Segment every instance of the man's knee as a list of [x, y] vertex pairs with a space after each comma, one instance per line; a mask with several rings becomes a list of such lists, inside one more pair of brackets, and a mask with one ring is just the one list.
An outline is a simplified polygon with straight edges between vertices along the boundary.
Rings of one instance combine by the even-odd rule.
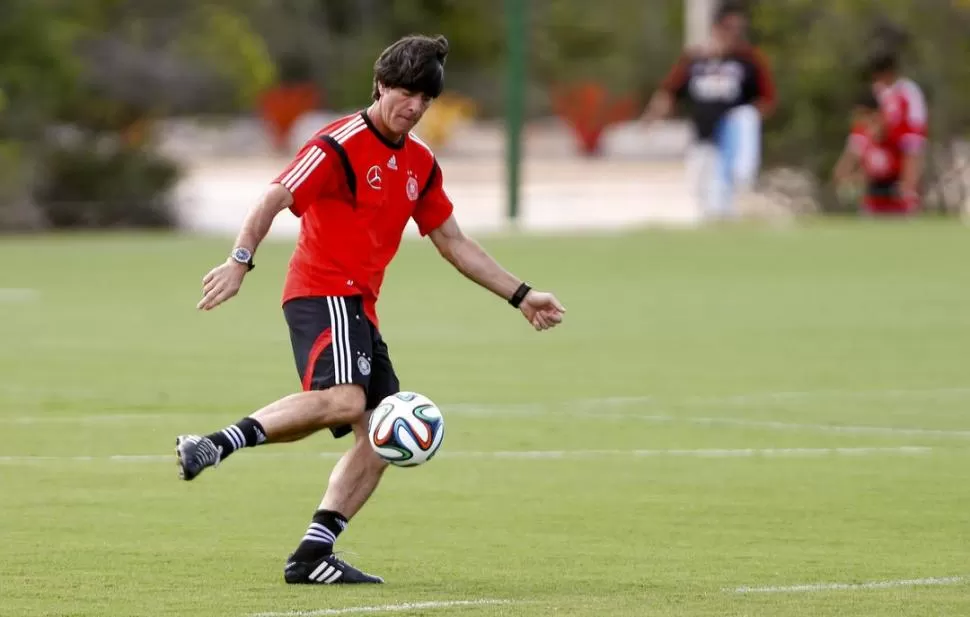
[[360, 422], [364, 417], [366, 398], [363, 388], [357, 385], [347, 384], [334, 386], [325, 390], [320, 390], [315, 393], [319, 400], [318, 411], [319, 423], [323, 426], [329, 427], [347, 425], [354, 425]]

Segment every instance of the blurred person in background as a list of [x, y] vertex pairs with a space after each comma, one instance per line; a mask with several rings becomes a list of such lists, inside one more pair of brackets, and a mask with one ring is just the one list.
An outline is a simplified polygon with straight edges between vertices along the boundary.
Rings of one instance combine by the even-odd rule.
[[899, 189], [901, 159], [896, 149], [891, 147], [886, 123], [881, 112], [879, 103], [872, 89], [867, 86], [858, 98], [853, 111], [852, 128], [844, 150], [833, 171], [833, 180], [841, 196], [854, 199], [861, 193], [860, 205], [862, 213], [870, 215], [903, 214], [909, 213], [914, 204], [903, 199]]
[[870, 215], [904, 215], [917, 213], [920, 207], [920, 191], [923, 169], [923, 155], [926, 142], [928, 118], [924, 96], [920, 88], [915, 82], [900, 75], [898, 57], [895, 51], [879, 50], [869, 56], [866, 68], [869, 81], [855, 107], [852, 129], [844, 151], [833, 172], [833, 179], [839, 190], [845, 190], [861, 175], [864, 185], [861, 207], [863, 213]]
[[776, 96], [774, 81], [767, 63], [760, 51], [747, 40], [749, 20], [741, 4], [726, 2], [716, 13], [710, 39], [706, 44], [685, 50], [651, 98], [643, 118], [648, 125], [670, 114], [677, 102], [685, 101], [695, 138], [687, 157], [687, 170], [690, 184], [705, 217], [717, 219], [732, 218], [736, 215], [736, 201], [753, 187], [760, 164], [762, 120], [774, 110]]
[[909, 205], [911, 212], [920, 208], [920, 189], [922, 181], [924, 156], [928, 132], [928, 113], [924, 95], [919, 85], [901, 74], [898, 52], [893, 50], [875, 52], [869, 59], [868, 71], [874, 93], [877, 97], [886, 127], [887, 139], [900, 160], [898, 189], [901, 196]]

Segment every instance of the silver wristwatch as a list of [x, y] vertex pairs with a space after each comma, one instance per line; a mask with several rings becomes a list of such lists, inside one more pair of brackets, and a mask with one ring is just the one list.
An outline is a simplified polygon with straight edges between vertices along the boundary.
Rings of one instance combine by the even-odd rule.
[[231, 259], [236, 262], [248, 266], [248, 270], [250, 271], [255, 268], [252, 251], [243, 247], [236, 247], [231, 251], [230, 256]]

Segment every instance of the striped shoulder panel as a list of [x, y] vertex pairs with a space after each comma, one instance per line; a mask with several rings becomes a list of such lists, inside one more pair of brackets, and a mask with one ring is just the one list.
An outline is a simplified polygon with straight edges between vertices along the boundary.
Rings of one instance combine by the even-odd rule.
[[355, 114], [343, 121], [337, 122], [318, 134], [317, 139], [329, 146], [339, 157], [346, 176], [348, 187], [352, 195], [356, 196], [356, 176], [345, 147], [348, 142], [367, 129], [366, 124], [361, 114]]
[[307, 179], [327, 156], [325, 150], [319, 145], [312, 145], [305, 153], [291, 168], [289, 172], [280, 180], [280, 184], [286, 188], [292, 193]]

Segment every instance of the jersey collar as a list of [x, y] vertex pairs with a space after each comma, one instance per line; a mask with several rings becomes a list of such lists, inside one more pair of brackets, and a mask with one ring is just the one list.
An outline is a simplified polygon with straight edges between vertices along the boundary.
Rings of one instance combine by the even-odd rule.
[[396, 143], [389, 140], [375, 127], [365, 109], [364, 111], [359, 112], [369, 130], [387, 147], [393, 149], [402, 149], [406, 140], [406, 136], [404, 136]]

